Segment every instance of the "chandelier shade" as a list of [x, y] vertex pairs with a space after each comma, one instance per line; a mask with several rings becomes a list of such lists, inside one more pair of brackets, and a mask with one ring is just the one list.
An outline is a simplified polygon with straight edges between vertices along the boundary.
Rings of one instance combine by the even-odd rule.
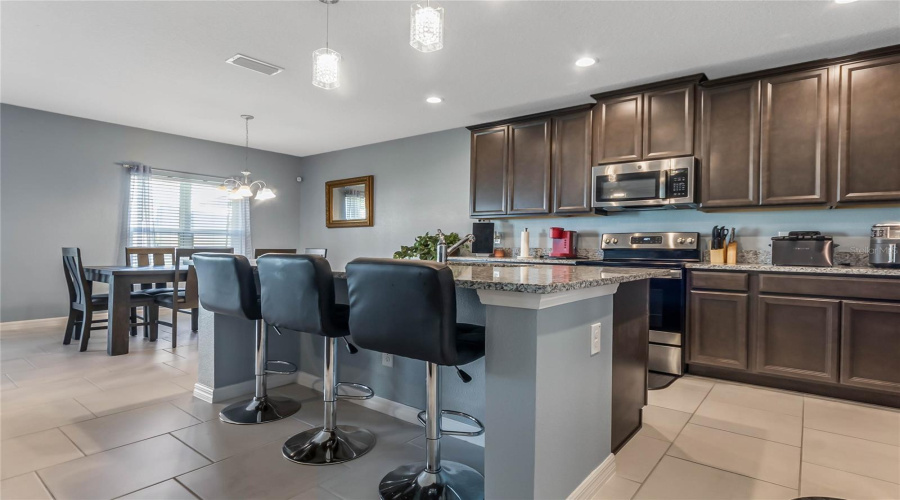
[[415, 3], [411, 5], [410, 12], [410, 45], [417, 50], [424, 52], [431, 52], [439, 50], [443, 48], [443, 35], [444, 9], [436, 3], [429, 1], [423, 3]]
[[337, 52], [326, 47], [327, 48], [321, 48], [313, 52], [313, 75], [312, 84], [323, 89], [333, 89], [340, 86], [340, 67], [341, 55]]

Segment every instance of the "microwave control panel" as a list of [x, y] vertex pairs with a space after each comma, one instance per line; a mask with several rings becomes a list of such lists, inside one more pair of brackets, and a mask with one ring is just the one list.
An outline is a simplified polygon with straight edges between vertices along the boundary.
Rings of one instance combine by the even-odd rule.
[[683, 198], [688, 196], [688, 174], [689, 170], [685, 168], [675, 169], [670, 171], [667, 181], [667, 198]]

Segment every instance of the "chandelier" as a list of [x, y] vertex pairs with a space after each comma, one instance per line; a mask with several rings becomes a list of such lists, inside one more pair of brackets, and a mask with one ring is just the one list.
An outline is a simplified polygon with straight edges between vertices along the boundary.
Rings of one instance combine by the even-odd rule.
[[412, 4], [410, 14], [410, 45], [417, 50], [424, 52], [431, 52], [439, 50], [443, 48], [443, 29], [444, 9], [436, 3], [426, 0], [424, 4], [420, 3], [416, 3]]
[[[265, 200], [277, 197], [275, 194], [262, 180], [251, 181], [249, 177], [251, 173], [249, 169], [249, 121], [255, 118], [251, 115], [240, 115], [245, 121], [245, 168], [241, 173], [242, 177], [225, 179], [219, 187], [219, 190], [228, 191], [228, 199], [233, 200], [239, 200], [252, 197], [256, 200]], [[256, 187], [256, 192], [255, 197], [253, 191]]]
[[329, 40], [329, 5], [337, 2], [339, 0], [319, 0], [326, 5], [326, 47], [313, 51], [313, 75], [312, 84], [318, 87], [328, 90], [336, 88], [340, 86], [340, 68], [341, 54], [335, 51], [330, 49], [328, 44]]

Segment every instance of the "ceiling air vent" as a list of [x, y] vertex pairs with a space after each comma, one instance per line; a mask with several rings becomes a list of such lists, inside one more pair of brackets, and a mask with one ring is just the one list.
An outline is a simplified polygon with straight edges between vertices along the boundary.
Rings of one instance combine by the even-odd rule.
[[284, 70], [282, 68], [241, 54], [237, 54], [226, 61], [227, 63], [247, 69], [270, 76], [274, 76]]

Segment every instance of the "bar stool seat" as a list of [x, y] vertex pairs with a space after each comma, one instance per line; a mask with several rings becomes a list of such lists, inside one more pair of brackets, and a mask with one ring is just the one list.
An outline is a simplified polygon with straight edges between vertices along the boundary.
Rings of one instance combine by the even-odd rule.
[[[337, 342], [349, 335], [349, 306], [335, 303], [334, 280], [330, 265], [323, 257], [308, 255], [269, 254], [257, 258], [261, 290], [261, 306], [263, 319], [279, 331], [284, 329], [324, 336], [324, 368], [323, 385], [324, 421], [322, 426], [297, 434], [286, 441], [282, 449], [284, 457], [296, 463], [311, 465], [326, 465], [343, 463], [364, 455], [374, 447], [376, 438], [370, 431], [353, 426], [337, 425], [337, 401], [343, 399], [368, 399], [374, 396], [372, 389], [361, 384], [337, 382], [338, 377], [336, 350]], [[365, 393], [361, 395], [347, 395], [339, 393], [342, 386], [350, 386]], [[347, 347], [352, 355], [358, 350], [347, 341]]]
[[[485, 329], [481, 326], [456, 322], [456, 292], [452, 271], [444, 264], [428, 261], [407, 261], [388, 259], [356, 259], [347, 265], [350, 308], [350, 330], [353, 340], [360, 347], [426, 362], [426, 409], [418, 414], [418, 419], [426, 428], [425, 462], [404, 465], [387, 474], [380, 482], [379, 491], [382, 499], [476, 499], [484, 498], [484, 477], [473, 468], [460, 463], [441, 460], [440, 443], [442, 435], [478, 436], [484, 432], [484, 427], [475, 417], [461, 412], [441, 409], [440, 367], [454, 366], [463, 382], [471, 382], [471, 377], [457, 367], [483, 357], [485, 350]], [[441, 419], [446, 413], [467, 419], [479, 429], [471, 432], [451, 431], [441, 429]]]
[[[258, 424], [280, 420], [297, 412], [300, 408], [300, 402], [287, 398], [267, 395], [266, 377], [268, 373], [291, 373], [271, 370], [267, 369], [268, 363], [282, 363], [293, 366], [287, 362], [267, 361], [267, 328], [260, 311], [260, 301], [253, 270], [245, 256], [220, 253], [197, 253], [192, 256], [197, 279], [199, 300], [204, 308], [215, 313], [256, 321], [255, 394], [253, 398], [235, 403], [223, 409], [220, 413], [220, 421], [233, 424]], [[156, 300], [162, 300], [159, 295]]]

